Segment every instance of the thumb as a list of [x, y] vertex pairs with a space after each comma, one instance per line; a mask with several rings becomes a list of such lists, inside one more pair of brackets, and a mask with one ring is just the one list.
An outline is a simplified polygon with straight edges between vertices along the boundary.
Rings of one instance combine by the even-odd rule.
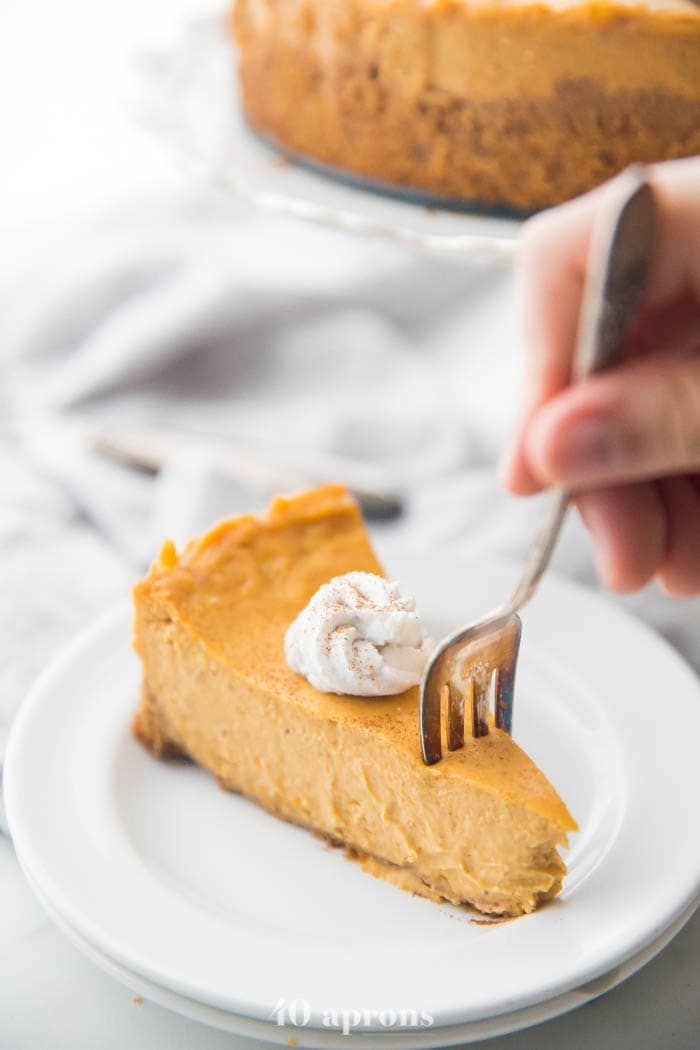
[[525, 435], [525, 454], [532, 473], [543, 484], [582, 488], [700, 471], [700, 357], [659, 356], [631, 362], [610, 373], [590, 377], [563, 392], [540, 409], [532, 419]]

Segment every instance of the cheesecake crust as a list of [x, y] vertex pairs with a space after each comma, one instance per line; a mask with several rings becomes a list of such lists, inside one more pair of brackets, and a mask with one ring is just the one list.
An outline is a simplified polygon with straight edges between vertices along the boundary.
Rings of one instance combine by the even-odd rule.
[[633, 161], [652, 162], [700, 153], [700, 10], [685, 2], [552, 4], [447, 0], [237, 0], [232, 21], [239, 46], [243, 104], [250, 124], [285, 150], [389, 185], [416, 188], [441, 197], [530, 211], [556, 203], [592, 188]]

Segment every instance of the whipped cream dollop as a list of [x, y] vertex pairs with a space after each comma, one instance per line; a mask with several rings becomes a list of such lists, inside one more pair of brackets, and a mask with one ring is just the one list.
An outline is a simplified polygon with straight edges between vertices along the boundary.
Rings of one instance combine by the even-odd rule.
[[425, 632], [414, 598], [401, 595], [398, 584], [373, 574], [362, 572], [352, 572], [335, 578], [320, 588], [290, 626], [285, 635], [285, 653], [289, 667], [304, 676], [319, 691], [362, 696], [386, 696], [400, 693], [419, 682], [433, 645]]

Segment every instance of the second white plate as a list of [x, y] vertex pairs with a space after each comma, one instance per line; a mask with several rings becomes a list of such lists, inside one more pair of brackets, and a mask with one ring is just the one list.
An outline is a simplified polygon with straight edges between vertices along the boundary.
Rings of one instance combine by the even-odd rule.
[[[121, 610], [81, 639], [46, 673], [20, 712], [9, 743], [5, 775], [7, 816], [21, 863], [42, 894], [78, 935], [104, 955], [162, 988], [241, 1017], [268, 1022], [280, 1000], [308, 1002], [310, 1026], [323, 1029], [323, 1018], [331, 1011], [428, 1012], [436, 1027], [453, 1027], [527, 1008], [580, 987], [644, 951], [692, 905], [700, 887], [700, 840], [690, 833], [690, 809], [700, 795], [700, 768], [695, 755], [700, 725], [700, 688], [694, 674], [662, 640], [603, 598], [550, 578], [526, 615], [514, 735], [551, 778], [581, 825], [567, 857], [569, 872], [561, 898], [535, 914], [503, 925], [475, 925], [465, 911], [414, 898], [370, 877], [302, 830], [282, 824], [243, 799], [222, 792], [203, 771], [185, 764], [156, 762], [132, 740], [128, 726], [138, 687], [138, 668], [129, 648], [130, 610]], [[435, 636], [489, 607], [514, 583], [511, 568], [482, 562], [461, 562], [445, 552], [389, 566], [415, 594]], [[659, 703], [668, 705], [669, 723], [659, 717]]]
[[[72, 929], [41, 894], [37, 887], [32, 885], [37, 897], [51, 919], [73, 945], [103, 971], [144, 998], [193, 1020], [247, 1038], [255, 1037], [264, 1040], [266, 1044], [301, 1045], [314, 1050], [335, 1050], [339, 1047], [367, 1046], [361, 1030], [351, 1028], [346, 1035], [341, 1029], [313, 1030], [287, 1022], [283, 1027], [274, 1023], [255, 1021], [205, 1005], [154, 984], [139, 974], [124, 967], [97, 950]], [[470, 1043], [503, 1035], [545, 1022], [577, 1008], [610, 991], [654, 958], [674, 937], [691, 917], [695, 909], [694, 902], [673, 924], [640, 953], [609, 973], [581, 987], [536, 1005], [492, 1018], [447, 1028], [426, 1029], [422, 1032], [396, 1030], [381, 1037], [384, 1050], [435, 1050], [437, 1045], [448, 1046]]]

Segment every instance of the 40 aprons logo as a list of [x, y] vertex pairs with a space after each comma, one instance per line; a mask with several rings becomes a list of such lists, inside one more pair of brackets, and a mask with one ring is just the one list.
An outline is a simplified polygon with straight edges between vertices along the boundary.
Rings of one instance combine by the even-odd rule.
[[[433, 1027], [434, 1019], [432, 1013], [427, 1010], [404, 1009], [398, 1010], [389, 1009], [383, 1010], [343, 1009], [339, 1010], [322, 1010], [321, 1015], [321, 1024], [324, 1028], [339, 1031], [346, 1035], [358, 1030], [385, 1029], [412, 1029]], [[312, 1011], [311, 1006], [306, 1000], [299, 998], [290, 1001], [280, 998], [271, 1012], [270, 1017], [278, 1026], [306, 1027], [310, 1024]]]

